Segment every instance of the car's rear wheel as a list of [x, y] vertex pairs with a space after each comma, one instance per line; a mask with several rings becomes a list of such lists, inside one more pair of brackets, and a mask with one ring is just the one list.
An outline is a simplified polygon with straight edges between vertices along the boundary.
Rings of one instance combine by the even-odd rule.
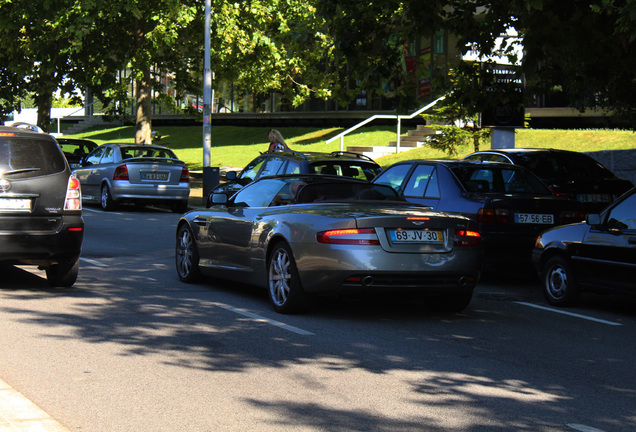
[[108, 211], [113, 210], [117, 207], [117, 203], [113, 199], [109, 189], [108, 185], [104, 184], [101, 190], [101, 206], [103, 210]]
[[564, 257], [558, 255], [547, 260], [542, 269], [542, 276], [541, 280], [545, 297], [548, 302], [552, 305], [559, 306], [565, 306], [573, 304], [580, 297], [580, 292], [570, 262]]
[[187, 225], [182, 225], [178, 231], [176, 241], [175, 258], [176, 270], [181, 281], [188, 283], [194, 283], [200, 279], [199, 256], [193, 232]]
[[291, 251], [288, 245], [283, 242], [279, 242], [273, 248], [268, 260], [268, 297], [271, 304], [276, 312], [288, 314], [302, 312], [308, 309], [311, 305], [312, 299], [303, 291], [294, 259]]
[[79, 270], [79, 257], [75, 260], [67, 261], [52, 265], [46, 268], [46, 274], [48, 283], [54, 287], [70, 287], [76, 282]]

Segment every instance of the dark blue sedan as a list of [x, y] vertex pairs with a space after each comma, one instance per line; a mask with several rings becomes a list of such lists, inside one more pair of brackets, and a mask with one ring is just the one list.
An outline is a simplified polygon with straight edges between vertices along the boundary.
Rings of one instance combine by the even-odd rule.
[[585, 215], [576, 201], [557, 197], [530, 171], [522, 167], [504, 163], [451, 160], [410, 160], [395, 163], [374, 179], [374, 183], [390, 185], [409, 201], [430, 206], [436, 210], [461, 214], [477, 221], [482, 237], [486, 264], [517, 264], [530, 265], [530, 255], [537, 236], [547, 228], [583, 220]]

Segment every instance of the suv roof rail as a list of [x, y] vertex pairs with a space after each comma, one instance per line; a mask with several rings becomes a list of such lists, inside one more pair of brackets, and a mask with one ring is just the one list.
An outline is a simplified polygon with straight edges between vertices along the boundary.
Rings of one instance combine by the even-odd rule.
[[335, 157], [344, 156], [351, 156], [370, 161], [374, 162], [373, 159], [366, 155], [353, 152], [345, 151], [335, 151], [331, 152], [331, 155]]
[[30, 123], [24, 122], [15, 122], [13, 123], [8, 126], [13, 127], [14, 127], [22, 129], [26, 129], [35, 132], [44, 133], [44, 131], [38, 126]]
[[298, 156], [298, 157], [306, 160], [307, 158], [305, 154], [301, 152], [290, 149], [272, 149], [262, 153], [283, 153], [292, 154]]

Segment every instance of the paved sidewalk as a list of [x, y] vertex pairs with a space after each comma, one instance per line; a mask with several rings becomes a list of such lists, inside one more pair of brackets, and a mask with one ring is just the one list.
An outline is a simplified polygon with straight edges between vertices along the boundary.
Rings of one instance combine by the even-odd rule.
[[26, 398], [2, 380], [0, 380], [0, 432], [70, 432], [70, 430], [55, 420]]

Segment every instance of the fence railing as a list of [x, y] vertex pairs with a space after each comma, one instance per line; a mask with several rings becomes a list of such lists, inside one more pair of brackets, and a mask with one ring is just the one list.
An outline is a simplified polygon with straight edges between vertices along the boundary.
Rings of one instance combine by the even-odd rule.
[[411, 114], [407, 115], [375, 115], [368, 118], [335, 136], [327, 140], [326, 145], [340, 138], [340, 150], [344, 152], [344, 136], [377, 119], [396, 119], [397, 123], [397, 138], [396, 153], [399, 152], [400, 147], [401, 127], [401, 123], [403, 119], [411, 119], [418, 115], [419, 115], [436, 105], [440, 101], [446, 97], [442, 96]]

